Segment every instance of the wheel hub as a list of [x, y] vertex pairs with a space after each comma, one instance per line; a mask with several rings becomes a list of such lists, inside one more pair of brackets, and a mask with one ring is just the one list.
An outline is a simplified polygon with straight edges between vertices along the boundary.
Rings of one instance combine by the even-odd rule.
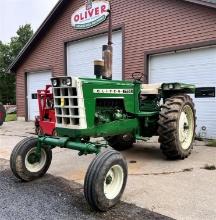
[[27, 159], [30, 164], [33, 164], [40, 161], [40, 158], [35, 154], [37, 153], [33, 153], [29, 155]]
[[106, 179], [106, 184], [108, 185], [112, 183], [113, 178], [109, 175]]
[[124, 177], [124, 173], [122, 167], [118, 165], [114, 165], [108, 172], [105, 178], [104, 183], [104, 193], [107, 199], [114, 199], [120, 192], [122, 188]]
[[27, 152], [27, 153], [25, 157], [25, 166], [28, 171], [32, 173], [37, 172], [38, 172], [43, 169], [46, 163], [47, 157], [46, 153], [44, 149], [41, 149], [41, 156], [39, 157], [37, 156], [36, 151], [36, 147], [35, 147], [31, 149]]

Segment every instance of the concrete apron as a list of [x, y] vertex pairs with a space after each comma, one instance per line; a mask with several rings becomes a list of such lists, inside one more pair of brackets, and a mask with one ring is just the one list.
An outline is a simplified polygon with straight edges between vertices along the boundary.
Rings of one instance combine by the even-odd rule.
[[[207, 165], [216, 165], [216, 148], [203, 146], [195, 146], [193, 152], [188, 159], [177, 161], [167, 161], [161, 153], [159, 149], [159, 144], [154, 140], [147, 143], [136, 144], [132, 149], [124, 152], [123, 153], [127, 160], [129, 169], [129, 174], [127, 186], [124, 194], [122, 200], [136, 205], [162, 214], [171, 217], [178, 219], [215, 219], [216, 213], [216, 170], [209, 171], [203, 168]], [[83, 184], [86, 171], [94, 155], [91, 155], [79, 157], [75, 151], [64, 149], [54, 149], [53, 154], [53, 159], [52, 164], [48, 172], [53, 175], [62, 177]], [[26, 136], [31, 136], [34, 131], [33, 123], [19, 122], [10, 122], [3, 125], [0, 129], [0, 158], [9, 159], [11, 151], [17, 142], [21, 140]]]

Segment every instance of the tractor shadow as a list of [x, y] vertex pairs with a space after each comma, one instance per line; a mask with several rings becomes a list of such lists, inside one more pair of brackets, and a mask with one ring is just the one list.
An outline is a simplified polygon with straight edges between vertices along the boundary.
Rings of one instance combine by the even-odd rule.
[[10, 219], [16, 216], [16, 219], [23, 219], [23, 216], [28, 216], [28, 219], [108, 219], [106, 220], [117, 219], [123, 220], [132, 219], [171, 219], [169, 218], [148, 210], [140, 208], [132, 204], [121, 202], [114, 208], [107, 212], [96, 212], [90, 209], [84, 197], [83, 186], [73, 181], [70, 181], [63, 178], [53, 176], [48, 174], [41, 178], [35, 181], [25, 183], [20, 181], [15, 178], [8, 167], [0, 172], [0, 186], [1, 184], [0, 201], [1, 207], [0, 214], [0, 218], [6, 219]]
[[123, 152], [122, 153], [128, 158], [130, 158], [140, 160], [153, 160], [164, 161], [166, 158], [162, 153], [160, 149], [160, 145], [157, 143], [150, 143], [145, 142], [141, 143], [137, 143], [132, 146], [134, 147], [128, 150]]

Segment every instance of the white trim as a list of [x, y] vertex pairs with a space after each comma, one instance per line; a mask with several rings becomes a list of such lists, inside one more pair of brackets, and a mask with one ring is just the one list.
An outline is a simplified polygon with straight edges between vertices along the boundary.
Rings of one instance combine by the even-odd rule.
[[25, 117], [17, 117], [17, 121], [24, 122], [25, 121]]
[[[82, 82], [78, 77], [71, 77], [72, 83], [73, 84], [69, 87], [64, 87], [65, 90], [66, 89], [70, 89], [71, 87], [76, 88], [77, 94], [76, 96], [70, 96], [70, 95], [68, 91], [68, 96], [58, 96], [54, 95], [56, 94], [55, 90], [60, 89], [64, 88], [63, 87], [53, 87], [54, 101], [55, 112], [56, 118], [56, 127], [60, 128], [77, 129], [86, 129], [87, 127], [86, 114], [84, 99], [83, 93]], [[62, 106], [58, 104], [58, 100], [62, 98], [72, 99], [76, 99], [79, 105], [72, 105], [73, 102], [69, 101], [69, 105], [67, 106]], [[79, 113], [78, 115], [74, 115], [73, 113], [73, 109], [78, 109]], [[73, 121], [77, 119], [79, 119], [79, 124], [75, 124]], [[69, 114], [64, 112], [63, 108], [65, 109], [69, 109]], [[70, 123], [64, 123], [64, 120], [68, 120], [66, 119], [70, 120]], [[57, 109], [61, 109], [61, 115], [59, 114], [58, 113]], [[59, 77], [58, 80], [65, 78], [69, 78], [67, 77]], [[60, 121], [62, 122], [57, 122]]]

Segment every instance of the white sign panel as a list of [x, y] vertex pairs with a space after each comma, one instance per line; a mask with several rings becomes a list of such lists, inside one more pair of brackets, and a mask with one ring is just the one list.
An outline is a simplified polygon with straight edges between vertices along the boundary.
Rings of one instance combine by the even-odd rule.
[[83, 6], [73, 13], [71, 20], [72, 26], [76, 29], [87, 29], [96, 26], [105, 21], [109, 14], [110, 4], [108, 1], [92, 1], [94, 2], [89, 1], [91, 2]]

